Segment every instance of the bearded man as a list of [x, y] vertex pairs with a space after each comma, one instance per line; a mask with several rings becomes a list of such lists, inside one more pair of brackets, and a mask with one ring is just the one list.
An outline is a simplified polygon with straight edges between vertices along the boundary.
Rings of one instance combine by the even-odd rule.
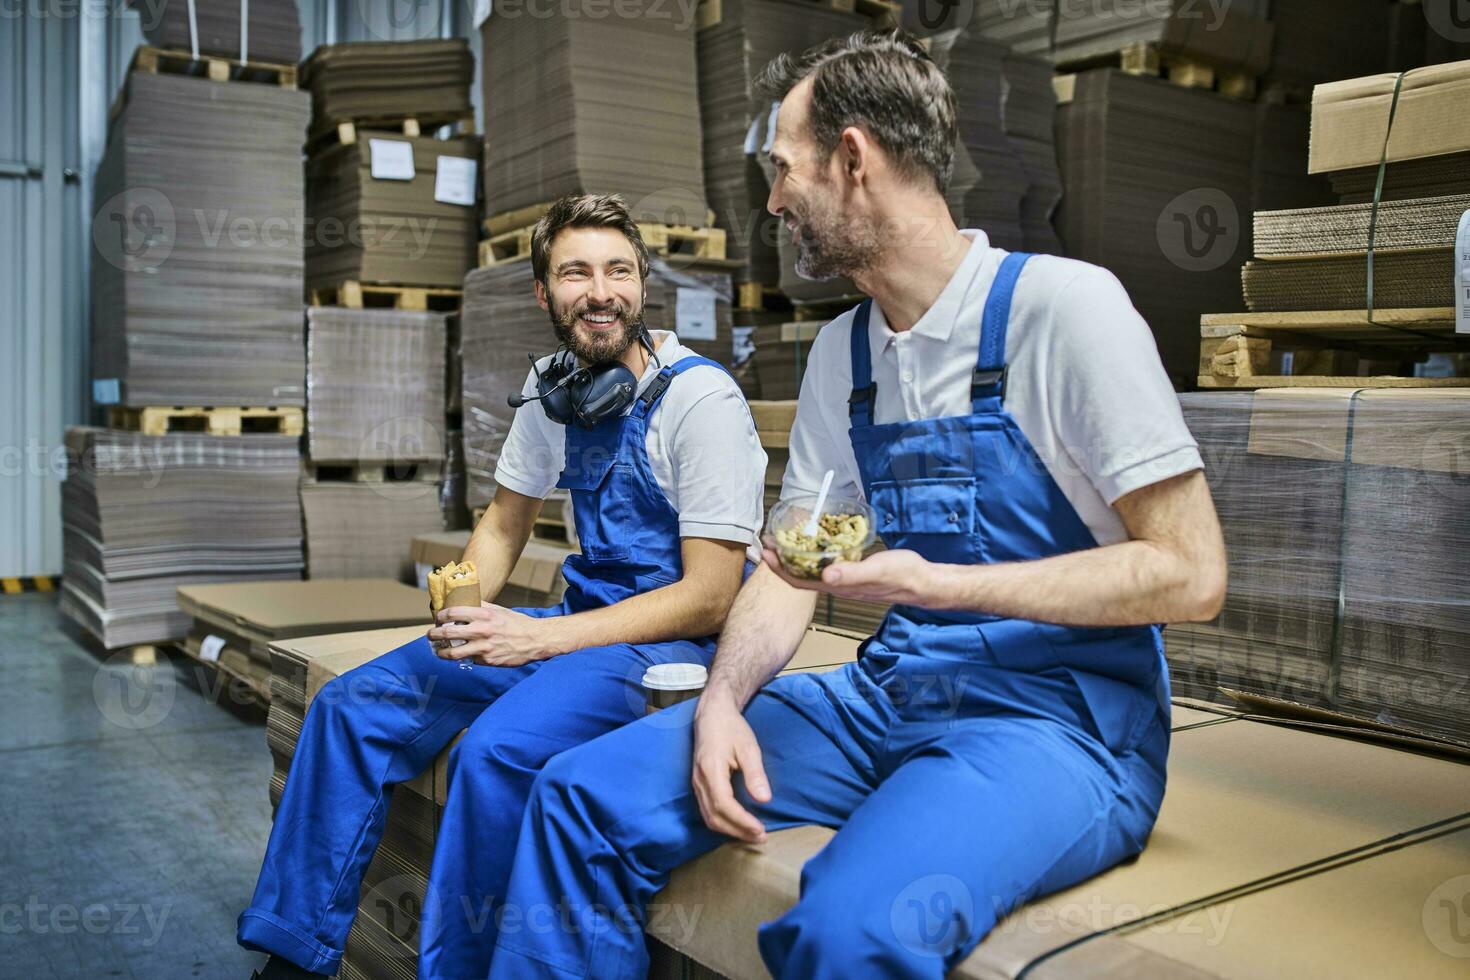
[[507, 609], [491, 603], [443, 609], [427, 634], [326, 684], [306, 715], [253, 900], [239, 919], [239, 943], [271, 954], [260, 979], [335, 974], [356, 912], [363, 875], [381, 836], [391, 787], [420, 773], [463, 730], [449, 757], [448, 792], [419, 929], [419, 977], [462, 978], [486, 975], [526, 797], [537, 772], [556, 754], [633, 720], [644, 712], [639, 682], [646, 667], [664, 663], [709, 664], [725, 614], [756, 560], [766, 463], [745, 398], [725, 369], [683, 347], [673, 333], [647, 329], [643, 317], [649, 254], [625, 204], [616, 196], [573, 196], [556, 201], [535, 228], [531, 248], [536, 300], [549, 315], [561, 349], [538, 362], [512, 404], [520, 404], [497, 466], [495, 498], [473, 533], [463, 557], [477, 565], [483, 599], [496, 597], [525, 546], [544, 498], [557, 486], [571, 491], [581, 551], [565, 561], [566, 597], [554, 608]]

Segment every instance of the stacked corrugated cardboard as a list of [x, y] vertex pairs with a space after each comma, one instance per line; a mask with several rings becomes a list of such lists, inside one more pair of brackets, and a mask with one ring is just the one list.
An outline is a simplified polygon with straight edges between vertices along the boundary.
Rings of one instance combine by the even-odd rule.
[[487, 213], [495, 214], [546, 203], [566, 193], [619, 193], [627, 200], [638, 220], [677, 225], [705, 225], [706, 215], [695, 58], [694, 7], [671, 7], [654, 0], [630, 0], [612, 17], [568, 16], [541, 17], [494, 9], [481, 26], [486, 140], [485, 195]]
[[1250, 252], [1249, 209], [1253, 194], [1253, 146], [1257, 120], [1254, 106], [1206, 92], [1181, 88], [1163, 80], [1103, 69], [1076, 74], [1074, 96], [1058, 112], [1057, 135], [1065, 195], [1058, 212], [1058, 227], [1070, 256], [1101, 265], [1116, 274], [1153, 330], [1166, 368], [1178, 379], [1193, 379], [1198, 371], [1199, 316], [1204, 313], [1241, 308], [1238, 269]]
[[1208, 624], [1172, 624], [1165, 633], [1176, 693], [1211, 698], [1217, 685], [1348, 711], [1356, 715], [1464, 739], [1470, 736], [1470, 711], [1462, 690], [1470, 647], [1470, 605], [1460, 569], [1470, 540], [1470, 492], [1463, 455], [1455, 450], [1470, 438], [1470, 389], [1356, 391], [1344, 388], [1181, 395], [1184, 412], [1207, 461], [1206, 471], [1225, 532], [1230, 568], [1230, 586], [1222, 615]]
[[271, 700], [271, 644], [288, 639], [339, 632], [345, 628], [367, 629], [424, 624], [429, 620], [423, 591], [391, 580], [359, 579], [300, 582], [254, 582], [180, 587], [176, 595], [180, 609], [193, 621], [183, 649], [196, 659], [216, 665], [223, 674], [247, 683], [265, 704]]
[[98, 402], [131, 405], [300, 405], [303, 399], [301, 318], [303, 185], [299, 150], [307, 119], [306, 94], [276, 85], [234, 82], [132, 71], [96, 179], [93, 276], [93, 374]]
[[[1369, 238], [1373, 235], [1372, 304], [1375, 308], [1451, 306], [1454, 301], [1453, 244], [1458, 221], [1469, 203], [1463, 162], [1470, 149], [1470, 128], [1462, 110], [1470, 90], [1470, 62], [1459, 62], [1394, 74], [1384, 74], [1319, 85], [1313, 95], [1310, 172], [1343, 176], [1337, 187], [1349, 190], [1340, 206], [1260, 213], [1255, 224], [1262, 239], [1243, 274], [1246, 299], [1252, 311], [1361, 309], [1369, 305]], [[1369, 174], [1376, 189], [1379, 160], [1384, 160], [1384, 193], [1376, 207], [1363, 185]]]
[[301, 49], [299, 16], [295, 0], [254, 0], [247, 2], [232, 0], [190, 0], [186, 3], [129, 0], [129, 5], [139, 9], [139, 25], [146, 40], [153, 45], [229, 57], [233, 59], [293, 65], [300, 60]]
[[179, 585], [301, 577], [301, 513], [296, 498], [300, 456], [296, 437], [277, 435], [213, 436], [189, 433], [154, 436], [89, 428], [71, 428], [66, 436], [70, 465], [63, 492], [65, 564], [61, 610], [110, 648], [179, 639], [188, 631], [189, 617], [178, 609], [174, 594]]
[[343, 121], [396, 120], [406, 118], [444, 119], [470, 116], [473, 112], [468, 91], [474, 72], [474, 56], [463, 38], [390, 42], [349, 42], [319, 46], [302, 66], [302, 85], [311, 90], [314, 127], [317, 131]]
[[[307, 167], [307, 209], [311, 233], [306, 255], [306, 279], [310, 289], [346, 280], [459, 288], [465, 272], [474, 266], [478, 228], [477, 211], [479, 138], [460, 137], [443, 140], [361, 130], [352, 144], [330, 144], [312, 156]], [[402, 170], [394, 170], [384, 161], [387, 154], [402, 162]]]
[[303, 482], [300, 493], [306, 533], [307, 570], [310, 578], [362, 578], [387, 577], [402, 581], [412, 581], [413, 569], [406, 556], [406, 546], [416, 535], [444, 530], [444, 520], [437, 481], [413, 479], [372, 482], [315, 479]]
[[1189, 59], [1218, 68], [1258, 75], [1268, 66], [1274, 28], [1266, 19], [1271, 5], [1265, 0], [1243, 0], [1218, 6], [1183, 0], [1165, 0], [1161, 3], [1136, 4], [1129, 0], [1099, 0], [1089, 4], [1062, 4], [1053, 19], [1054, 60], [1059, 66], [1084, 64], [1111, 56], [1131, 43], [1145, 42], [1156, 46], [1163, 55]]
[[799, 53], [827, 38], [845, 36], [868, 25], [865, 18], [841, 10], [785, 0], [721, 0], [719, 21], [698, 31], [699, 98], [704, 145], [704, 172], [710, 207], [715, 211], [717, 225], [727, 231], [727, 258], [745, 264], [735, 271], [735, 279], [775, 285], [780, 273], [776, 244], [783, 233], [780, 221], [765, 210], [770, 186], [755, 156], [765, 138], [764, 122], [769, 106], [757, 98], [752, 85], [761, 69], [781, 52]]

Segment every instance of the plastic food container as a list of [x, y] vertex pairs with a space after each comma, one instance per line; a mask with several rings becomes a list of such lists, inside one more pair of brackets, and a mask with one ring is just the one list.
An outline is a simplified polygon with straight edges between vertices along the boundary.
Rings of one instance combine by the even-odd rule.
[[814, 538], [804, 534], [804, 527], [816, 502], [815, 495], [780, 501], [772, 509], [767, 525], [765, 543], [776, 552], [785, 571], [794, 578], [820, 579], [822, 570], [835, 561], [859, 561], [875, 539], [874, 511], [864, 501], [836, 496], [829, 496], [818, 519], [818, 532]]

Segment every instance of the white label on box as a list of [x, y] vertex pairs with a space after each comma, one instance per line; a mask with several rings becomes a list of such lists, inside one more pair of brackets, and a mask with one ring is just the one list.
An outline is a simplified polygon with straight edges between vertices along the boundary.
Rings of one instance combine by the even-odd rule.
[[375, 179], [404, 180], [412, 180], [415, 175], [415, 169], [412, 144], [401, 140], [375, 139], [369, 139], [371, 176]]
[[1456, 292], [1456, 334], [1470, 334], [1470, 211], [1466, 211], [1461, 217], [1457, 231], [1455, 256], [1456, 270], [1455, 288]]
[[675, 333], [681, 341], [698, 340], [712, 341], [716, 339], [716, 295], [711, 289], [678, 287], [676, 293]]
[[211, 634], [206, 636], [200, 643], [200, 659], [207, 662], [217, 662], [225, 643], [225, 639], [220, 636]]
[[477, 161], [473, 159], [445, 156], [438, 157], [435, 186], [435, 198], [437, 202], [469, 206], [474, 206], [476, 202]]
[[741, 365], [755, 354], [755, 348], [753, 337], [754, 326], [733, 326], [732, 331], [732, 364], [737, 367]]
[[120, 403], [120, 382], [118, 378], [93, 379], [93, 401], [99, 405], [114, 405]]

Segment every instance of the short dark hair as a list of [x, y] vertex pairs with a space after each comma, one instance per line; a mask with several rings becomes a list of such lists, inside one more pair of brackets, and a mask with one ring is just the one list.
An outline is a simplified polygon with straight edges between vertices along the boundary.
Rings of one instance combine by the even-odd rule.
[[567, 195], [554, 201], [532, 230], [531, 249], [532, 268], [535, 279], [545, 285], [552, 242], [561, 231], [568, 228], [613, 228], [623, 233], [633, 247], [637, 260], [640, 280], [646, 280], [649, 272], [649, 255], [638, 226], [621, 196], [615, 194], [601, 195]]
[[799, 55], [780, 54], [757, 76], [756, 89], [763, 97], [779, 101], [807, 76], [813, 79], [810, 126], [813, 137], [823, 153], [831, 154], [845, 128], [855, 125], [866, 130], [900, 170], [918, 179], [929, 178], [942, 195], [948, 187], [958, 132], [955, 94], [945, 75], [913, 36], [897, 30], [865, 31], [823, 42]]

